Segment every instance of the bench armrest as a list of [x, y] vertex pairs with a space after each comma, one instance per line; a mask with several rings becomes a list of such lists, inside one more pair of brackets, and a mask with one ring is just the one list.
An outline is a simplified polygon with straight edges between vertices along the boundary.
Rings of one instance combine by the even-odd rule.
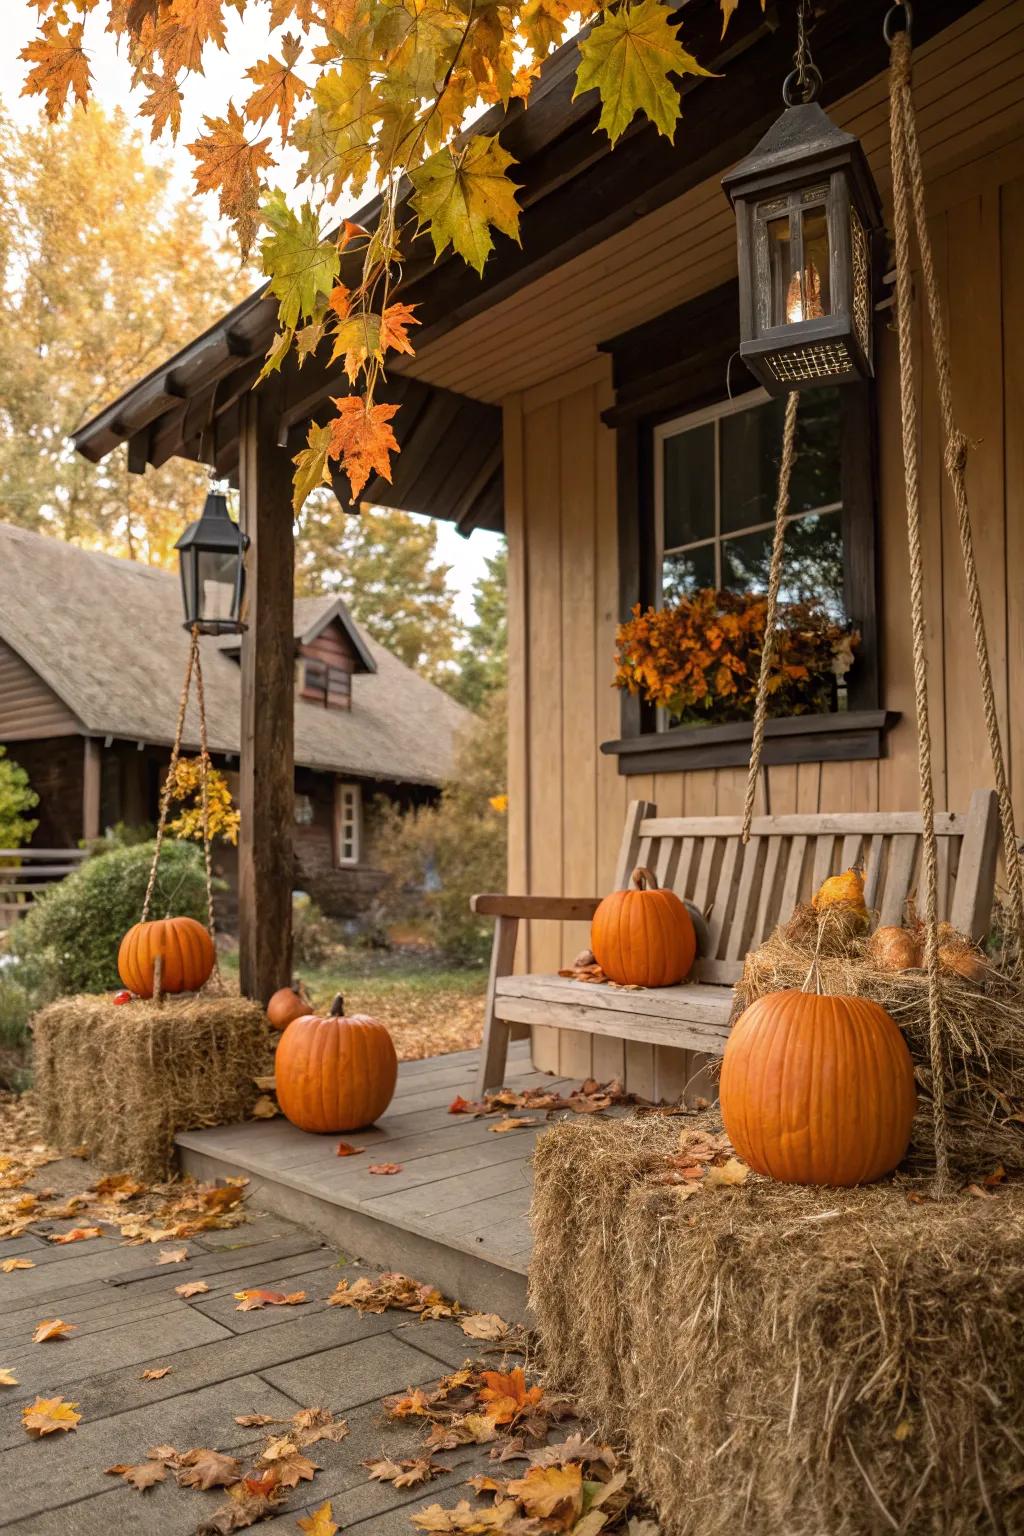
[[478, 915], [524, 919], [582, 920], [589, 921], [596, 912], [602, 897], [550, 897], [500, 894], [479, 894], [473, 896], [470, 903], [472, 911]]

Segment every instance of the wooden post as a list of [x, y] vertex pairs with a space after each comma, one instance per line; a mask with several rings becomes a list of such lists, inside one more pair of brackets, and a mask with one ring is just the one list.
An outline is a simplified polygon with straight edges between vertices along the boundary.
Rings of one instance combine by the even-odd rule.
[[239, 804], [241, 817], [238, 860], [241, 992], [262, 1002], [291, 978], [292, 829], [294, 818], [294, 634], [293, 610], [294, 546], [291, 501], [292, 466], [287, 452], [277, 446], [280, 380], [275, 378], [242, 398], [240, 441], [240, 521], [251, 542], [247, 557], [246, 613], [247, 629], [243, 637]]
[[84, 841], [97, 840], [101, 834], [101, 794], [102, 746], [99, 740], [89, 737], [83, 737], [82, 836]]

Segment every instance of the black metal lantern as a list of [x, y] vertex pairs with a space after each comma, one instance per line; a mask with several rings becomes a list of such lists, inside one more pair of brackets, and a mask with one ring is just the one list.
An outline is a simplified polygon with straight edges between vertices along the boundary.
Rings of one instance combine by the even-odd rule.
[[870, 377], [873, 372], [872, 321], [872, 237], [883, 225], [880, 199], [859, 139], [837, 127], [814, 99], [822, 79], [807, 54], [802, 5], [796, 67], [782, 89], [787, 108], [750, 154], [722, 179], [737, 218], [741, 342], [740, 355], [770, 394]]
[[211, 490], [207, 495], [201, 518], [187, 528], [174, 546], [180, 553], [180, 568], [186, 629], [197, 627], [202, 634], [241, 634], [246, 627], [241, 618], [245, 579], [244, 554], [250, 540], [230, 517], [225, 494]]

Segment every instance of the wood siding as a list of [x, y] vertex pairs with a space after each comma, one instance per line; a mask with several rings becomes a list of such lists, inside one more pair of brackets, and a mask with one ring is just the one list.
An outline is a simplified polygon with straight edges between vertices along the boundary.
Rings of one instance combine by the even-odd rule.
[[53, 736], [65, 736], [80, 733], [81, 725], [64, 703], [16, 651], [0, 639], [0, 743], [29, 740]]
[[[599, 421], [611, 399], [610, 368], [594, 358], [505, 400], [506, 508], [510, 566], [510, 891], [587, 896], [610, 888], [628, 798], [652, 799], [661, 815], [738, 814], [747, 776], [744, 768], [622, 778], [598, 745], [619, 734], [619, 698], [610, 685], [618, 596], [614, 434]], [[998, 134], [983, 153], [974, 135], [976, 91], [946, 96], [946, 139], [955, 149], [974, 144], [968, 160], [927, 183], [932, 232], [951, 332], [955, 398], [960, 424], [972, 442], [969, 489], [988, 636], [1019, 824], [1024, 823], [1024, 705], [1020, 685], [1024, 648], [1024, 317], [1024, 186], [1020, 138], [1007, 142], [998, 106], [1006, 62], [998, 49], [989, 66]], [[882, 706], [903, 712], [881, 760], [772, 767], [768, 772], [772, 813], [915, 810], [918, 794], [895, 334], [883, 325], [879, 335], [880, 497]], [[938, 805], [965, 811], [973, 788], [992, 785], [953, 509], [943, 471], [934, 377], [928, 365], [921, 376], [923, 513], [927, 574], [930, 704]], [[535, 1027], [534, 1055], [537, 1066], [573, 1077], [625, 1073], [630, 1088], [645, 1094], [676, 1096], [687, 1067], [681, 1052]], [[536, 924], [520, 946], [517, 969], [553, 970], [583, 945], [586, 925]], [[1022, 8], [991, 5], [978, 12], [978, 30], [1024, 18]], [[969, 112], [962, 138], [956, 118]]]

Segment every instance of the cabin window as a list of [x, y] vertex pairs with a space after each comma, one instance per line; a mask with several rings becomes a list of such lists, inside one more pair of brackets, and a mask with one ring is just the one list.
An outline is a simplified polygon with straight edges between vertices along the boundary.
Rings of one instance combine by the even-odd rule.
[[317, 658], [302, 657], [300, 661], [299, 691], [304, 699], [330, 708], [351, 709], [351, 673], [346, 667], [329, 664]]
[[362, 820], [361, 786], [357, 783], [345, 783], [338, 781], [336, 785], [335, 800], [335, 837], [336, 861], [339, 866], [348, 866], [358, 864], [361, 856]]

